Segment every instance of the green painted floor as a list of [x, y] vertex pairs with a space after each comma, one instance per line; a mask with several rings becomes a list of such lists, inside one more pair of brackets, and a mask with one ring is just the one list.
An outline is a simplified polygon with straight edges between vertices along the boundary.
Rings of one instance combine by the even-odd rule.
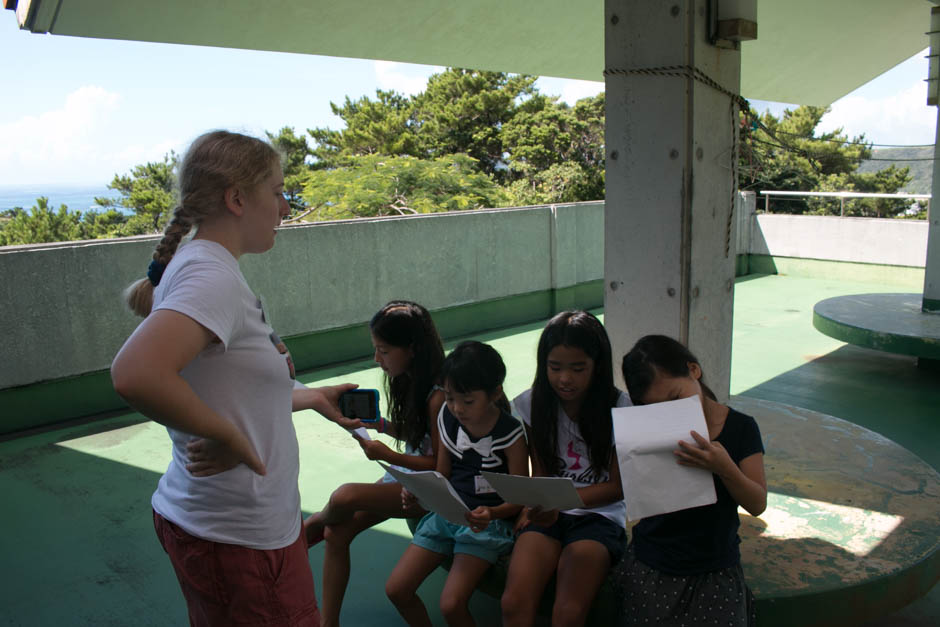
[[[171, 568], [153, 534], [148, 498], [170, 457], [166, 431], [134, 414], [127, 414], [0, 442], [0, 493], [4, 501], [3, 532], [0, 536], [0, 625], [175, 625], [186, 623], [185, 609]], [[736, 288], [731, 392], [791, 404], [838, 416], [884, 434], [940, 469], [940, 377], [917, 370], [913, 359], [847, 346], [817, 332], [811, 324], [813, 305], [822, 298], [843, 294], [905, 290], [892, 285], [777, 276], [750, 276], [739, 279]], [[316, 511], [335, 487], [346, 481], [374, 481], [382, 474], [345, 432], [308, 411], [295, 416], [301, 451], [301, 493], [304, 512]], [[342, 618], [347, 625], [401, 624], [383, 592], [384, 580], [409, 540], [403, 522], [389, 521], [361, 535], [353, 546], [353, 576]], [[511, 395], [524, 390], [533, 377], [535, 348], [542, 322], [475, 336], [496, 346], [508, 364], [507, 392]], [[867, 627], [940, 625], [940, 587], [935, 587], [929, 595], [893, 615], [870, 622]], [[301, 375], [306, 384], [352, 381], [372, 388], [380, 385], [379, 371], [366, 360]], [[480, 625], [498, 625], [498, 602], [478, 593], [472, 607]], [[420, 590], [432, 613], [444, 579], [438, 572]], [[322, 564], [322, 547], [315, 547], [309, 555], [317, 581]], [[435, 624], [444, 624], [434, 613]]]

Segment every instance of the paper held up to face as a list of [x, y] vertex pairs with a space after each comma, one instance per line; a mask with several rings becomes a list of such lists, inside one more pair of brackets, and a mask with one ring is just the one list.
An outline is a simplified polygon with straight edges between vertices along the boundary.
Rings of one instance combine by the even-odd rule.
[[584, 504], [578, 493], [572, 480], [565, 477], [527, 477], [482, 471], [482, 475], [505, 502], [530, 507], [540, 507], [546, 510], [558, 509], [563, 510], [583, 508]]
[[465, 516], [470, 511], [445, 477], [436, 471], [427, 471], [405, 472], [385, 464], [378, 463], [403, 486], [417, 498], [422, 507], [438, 514], [450, 522], [456, 524], [469, 526]]
[[628, 520], [632, 521], [651, 516], [715, 503], [717, 499], [712, 473], [706, 470], [679, 465], [673, 451], [677, 449], [679, 439], [696, 445], [689, 432], [694, 431], [707, 438], [708, 432], [700, 399], [697, 395], [689, 398], [646, 405], [612, 409], [615, 441]]

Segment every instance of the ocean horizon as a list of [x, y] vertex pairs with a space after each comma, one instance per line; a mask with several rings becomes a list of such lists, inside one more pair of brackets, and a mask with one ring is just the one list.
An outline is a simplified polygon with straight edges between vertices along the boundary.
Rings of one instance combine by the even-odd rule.
[[91, 209], [102, 210], [93, 200], [97, 197], [119, 198], [119, 194], [105, 185], [30, 184], [26, 185], [20, 185], [0, 184], [0, 211], [7, 211], [19, 206], [27, 210], [36, 205], [36, 199], [43, 196], [48, 198], [50, 207], [57, 210], [63, 203], [71, 210], [85, 212]]

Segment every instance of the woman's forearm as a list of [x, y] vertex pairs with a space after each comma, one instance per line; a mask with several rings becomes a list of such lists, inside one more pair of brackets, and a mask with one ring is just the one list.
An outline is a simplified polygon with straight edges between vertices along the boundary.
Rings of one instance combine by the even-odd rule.
[[113, 373], [114, 387], [118, 394], [127, 401], [129, 405], [147, 417], [161, 424], [181, 432], [218, 441], [230, 445], [244, 436], [233, 423], [218, 414], [206, 405], [179, 374], [166, 372], [156, 376], [141, 376], [131, 372], [123, 372], [119, 370]]

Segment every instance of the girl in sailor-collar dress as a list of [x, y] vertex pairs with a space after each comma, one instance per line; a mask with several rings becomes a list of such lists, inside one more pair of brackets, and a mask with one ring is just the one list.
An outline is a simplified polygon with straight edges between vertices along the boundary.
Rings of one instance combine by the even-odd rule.
[[446, 403], [438, 415], [439, 438], [437, 471], [446, 477], [468, 508], [465, 525], [454, 524], [432, 511], [418, 523], [412, 544], [408, 547], [386, 583], [386, 593], [408, 625], [432, 625], [426, 608], [416, 591], [425, 578], [448, 557], [453, 555], [453, 562], [440, 598], [440, 611], [449, 625], [474, 623], [468, 609], [468, 602], [479, 580], [491, 565], [513, 547], [513, 520], [521, 510], [520, 506], [504, 503], [481, 475], [482, 470], [528, 476], [528, 460], [523, 428], [511, 414], [502, 387], [506, 368], [496, 350], [478, 342], [463, 342], [445, 360], [442, 371]]

